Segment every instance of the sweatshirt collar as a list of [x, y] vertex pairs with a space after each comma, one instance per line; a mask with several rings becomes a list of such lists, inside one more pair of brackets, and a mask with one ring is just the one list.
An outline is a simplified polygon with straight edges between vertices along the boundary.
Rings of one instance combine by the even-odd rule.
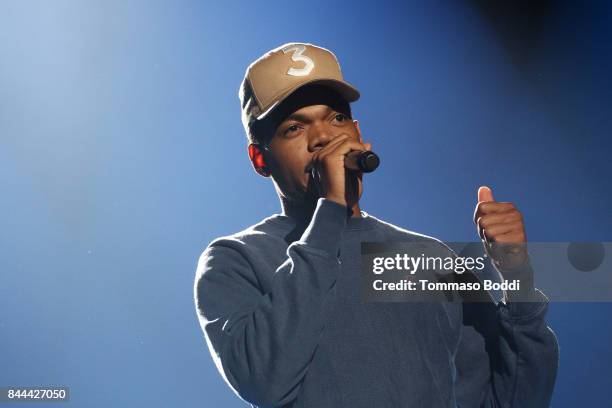
[[[361, 217], [353, 217], [347, 218], [347, 224], [344, 230], [363, 230], [370, 229], [374, 227], [376, 223], [375, 218], [365, 211], [361, 209]], [[297, 220], [289, 216], [277, 213], [267, 218], [267, 220], [288, 228], [293, 228], [297, 225]]]

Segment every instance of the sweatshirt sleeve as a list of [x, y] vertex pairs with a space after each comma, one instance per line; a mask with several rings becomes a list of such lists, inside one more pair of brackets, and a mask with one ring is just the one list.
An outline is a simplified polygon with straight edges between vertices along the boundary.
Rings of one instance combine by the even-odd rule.
[[282, 406], [295, 399], [324, 327], [323, 306], [336, 280], [339, 269], [338, 251], [343, 231], [347, 221], [347, 207], [320, 197], [310, 223], [299, 240], [290, 244], [286, 252], [287, 258], [274, 272], [271, 288], [267, 293], [263, 293], [250, 263], [240, 250], [239, 243], [225, 239], [213, 241], [200, 257], [196, 274], [194, 292], [198, 317], [215, 364], [226, 381], [242, 399], [262, 407]]
[[518, 302], [507, 298], [497, 304], [492, 303], [464, 303], [463, 309], [461, 337], [456, 357], [457, 379], [457, 400], [460, 407], [517, 407], [524, 408], [549, 407], [558, 368], [559, 348], [555, 334], [546, 324], [545, 320], [549, 299], [539, 290], [532, 286], [523, 289], [522, 298], [530, 300]]

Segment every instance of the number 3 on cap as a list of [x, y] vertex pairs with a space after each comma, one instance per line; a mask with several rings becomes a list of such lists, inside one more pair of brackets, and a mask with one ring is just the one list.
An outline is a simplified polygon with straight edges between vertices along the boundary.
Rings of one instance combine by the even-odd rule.
[[287, 72], [288, 75], [297, 76], [307, 76], [311, 72], [315, 65], [313, 60], [302, 54], [307, 48], [303, 45], [289, 45], [281, 50], [286, 54], [289, 52], [294, 51], [291, 57], [292, 61], [299, 62], [304, 62], [305, 66], [302, 68], [297, 69], [295, 68], [290, 68]]

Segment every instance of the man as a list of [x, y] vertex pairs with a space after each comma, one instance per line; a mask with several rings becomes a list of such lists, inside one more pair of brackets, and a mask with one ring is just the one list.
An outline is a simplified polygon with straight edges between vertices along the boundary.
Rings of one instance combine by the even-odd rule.
[[[522, 290], [528, 301], [519, 303], [508, 296], [501, 302], [468, 303], [444, 302], [362, 302], [360, 296], [360, 242], [429, 242], [452, 257], [457, 255], [436, 239], [391, 225], [361, 210], [358, 202], [363, 192], [362, 173], [346, 169], [345, 156], [352, 151], [371, 150], [371, 143], [364, 143], [357, 121], [352, 120], [349, 103], [358, 99], [359, 91], [344, 81], [336, 58], [330, 51], [310, 44], [291, 43], [272, 50], [249, 66], [240, 90], [243, 123], [249, 140], [248, 153], [256, 172], [273, 180], [282, 205], [282, 214], [275, 214], [238, 233], [212, 241], [199, 259], [194, 289], [198, 316], [216, 366], [236, 394], [258, 407], [352, 407], [548, 407], [556, 377], [558, 348], [555, 336], [544, 321], [548, 298], [532, 287]], [[518, 270], [529, 270], [525, 251], [504, 253], [491, 250], [490, 243], [524, 243], [526, 239], [521, 214], [511, 203], [494, 202], [490, 188], [480, 188], [474, 219], [483, 240], [502, 274], [509, 275]]]

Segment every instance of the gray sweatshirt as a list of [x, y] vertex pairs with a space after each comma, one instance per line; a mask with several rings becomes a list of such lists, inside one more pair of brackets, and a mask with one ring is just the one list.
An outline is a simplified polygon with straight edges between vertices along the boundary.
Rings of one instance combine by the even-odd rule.
[[358, 408], [413, 407], [549, 407], [558, 365], [558, 345], [554, 334], [544, 320], [548, 305], [547, 297], [536, 288], [533, 302], [466, 303], [448, 302], [362, 302], [360, 295], [360, 242], [425, 241], [438, 243], [444, 251], [453, 252], [438, 240], [394, 226], [362, 211], [363, 217], [349, 217], [345, 206], [320, 197], [309, 225], [300, 226], [293, 218], [276, 214], [238, 233], [213, 240], [199, 258], [194, 289], [197, 314], [214, 362], [224, 379], [241, 398], [258, 407]]

